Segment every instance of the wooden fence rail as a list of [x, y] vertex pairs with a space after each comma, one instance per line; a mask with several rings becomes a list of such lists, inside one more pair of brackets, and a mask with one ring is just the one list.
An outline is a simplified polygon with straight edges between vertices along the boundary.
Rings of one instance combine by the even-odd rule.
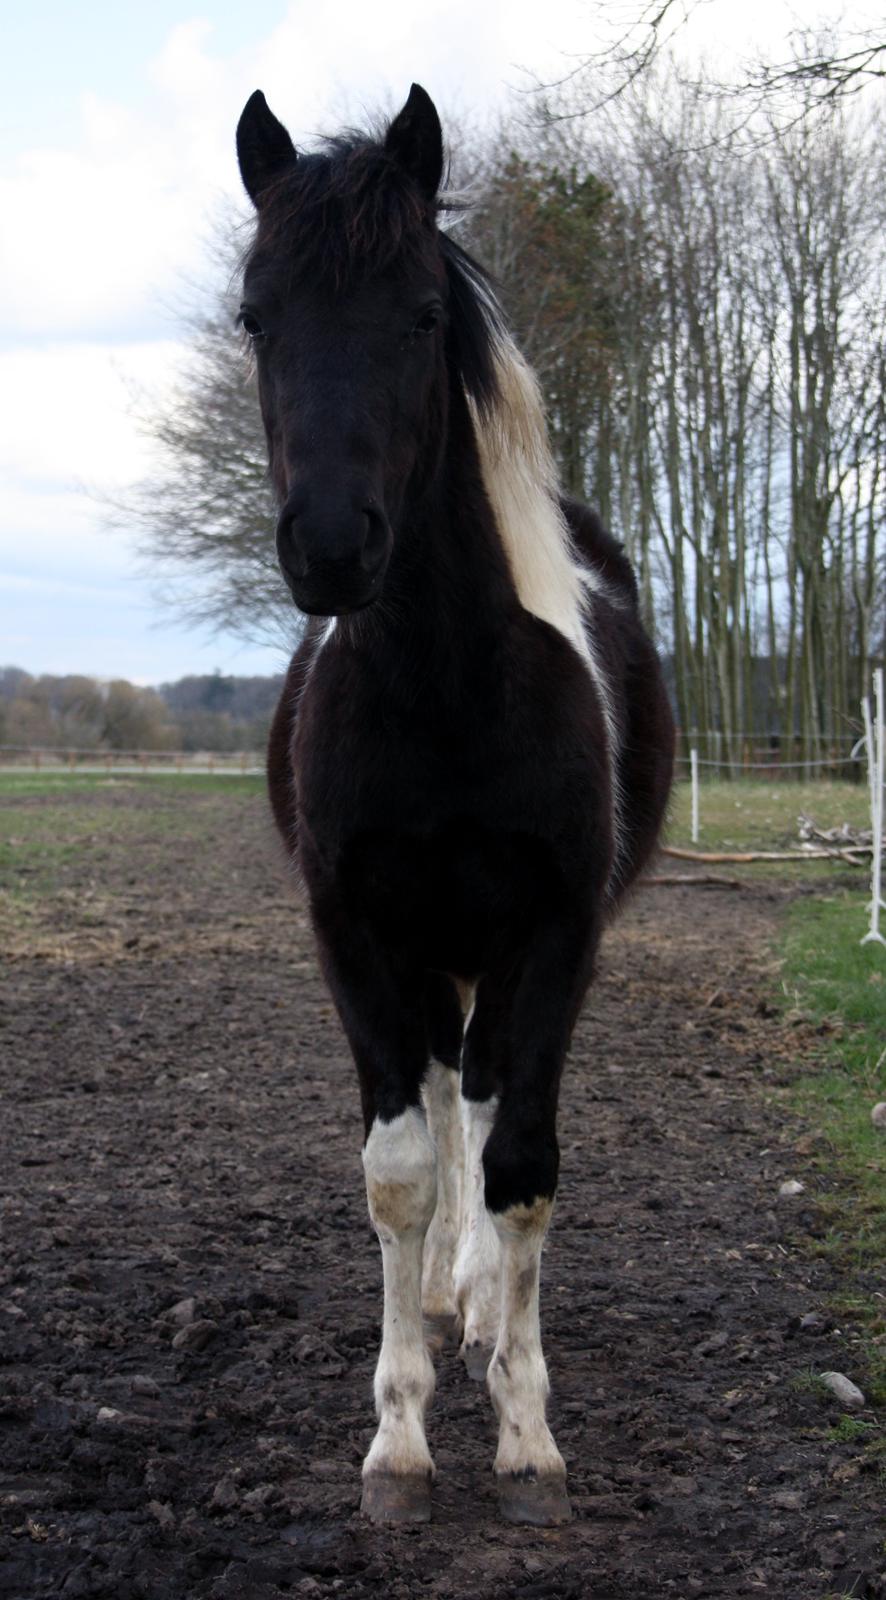
[[251, 751], [203, 752], [84, 749], [0, 745], [0, 771], [77, 772], [88, 774], [115, 772], [122, 774], [251, 775], [265, 772], [264, 753]]

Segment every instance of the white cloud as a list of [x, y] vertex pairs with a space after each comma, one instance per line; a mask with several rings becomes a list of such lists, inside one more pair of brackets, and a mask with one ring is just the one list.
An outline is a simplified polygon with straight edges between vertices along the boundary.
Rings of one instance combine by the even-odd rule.
[[156, 322], [159, 302], [184, 272], [195, 270], [202, 255], [203, 216], [219, 188], [236, 191], [231, 114], [227, 84], [231, 68], [214, 61], [205, 48], [207, 25], [190, 24], [174, 30], [152, 73], [155, 87], [145, 110], [135, 112], [120, 104], [88, 94], [80, 102], [80, 138], [67, 148], [26, 149], [0, 173], [0, 208], [17, 224], [7, 232], [0, 270], [0, 305], [12, 336], [117, 334], [147, 319]]
[[225, 60], [214, 53], [211, 24], [186, 20], [172, 30], [158, 59], [145, 65], [148, 101], [140, 110], [90, 94], [79, 101], [80, 137], [65, 148], [32, 148], [7, 161], [0, 177], [0, 209], [17, 224], [7, 232], [0, 269], [0, 306], [13, 336], [122, 334], [147, 319], [156, 322], [158, 302], [173, 290], [182, 273], [200, 271], [206, 215], [221, 194], [240, 197], [233, 144], [236, 119], [251, 89], [262, 85], [280, 115], [300, 138], [382, 102], [398, 105], [416, 77], [445, 105], [456, 102], [476, 112], [501, 100], [504, 78], [519, 79], [518, 63], [556, 67], [559, 58], [551, 39], [574, 36], [580, 0], [552, 0], [540, 25], [536, 8], [525, 1], [487, 5], [436, 0], [422, 7], [390, 4], [372, 28], [366, 28], [364, 0], [340, 0], [340, 4], [308, 8], [295, 3], [271, 35]]
[[34, 480], [38, 485], [82, 483], [113, 486], [132, 482], [148, 469], [151, 447], [139, 433], [134, 417], [135, 396], [146, 391], [160, 395], [173, 383], [183, 347], [171, 340], [117, 346], [82, 343], [55, 344], [0, 352], [0, 467], [13, 481]]

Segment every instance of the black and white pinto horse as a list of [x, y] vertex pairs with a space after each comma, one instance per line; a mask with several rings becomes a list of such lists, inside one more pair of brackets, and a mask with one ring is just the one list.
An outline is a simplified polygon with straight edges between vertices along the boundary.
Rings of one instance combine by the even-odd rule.
[[548, 1382], [539, 1329], [539, 1265], [558, 1180], [557, 1097], [564, 1060], [606, 918], [650, 857], [667, 804], [674, 732], [656, 654], [642, 627], [630, 563], [590, 510], [560, 497], [536, 382], [513, 342], [484, 271], [437, 225], [444, 158], [439, 118], [427, 94], [416, 85], [382, 139], [348, 136], [302, 155], [257, 91], [244, 109], [237, 135], [240, 170], [258, 218], [245, 269], [241, 322], [255, 349], [262, 411], [279, 511], [276, 553], [296, 606], [312, 618], [290, 668], [269, 743], [269, 787], [277, 824], [305, 882], [323, 968], [357, 1065], [366, 1133], [363, 1158], [370, 1216], [382, 1248], [384, 1327], [374, 1387], [378, 1429], [363, 1468], [363, 1510], [375, 1520], [426, 1520], [433, 1471], [424, 1416], [434, 1389], [433, 1335], [457, 1327], [469, 1372], [486, 1377], [500, 1428], [495, 1467], [504, 1517], [544, 1525], [568, 1518], [564, 1463], [544, 1416]]

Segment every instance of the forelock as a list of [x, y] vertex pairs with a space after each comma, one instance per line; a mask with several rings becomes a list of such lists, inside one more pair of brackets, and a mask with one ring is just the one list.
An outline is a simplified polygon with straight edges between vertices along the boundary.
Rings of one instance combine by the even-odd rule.
[[264, 195], [248, 263], [284, 256], [291, 280], [323, 281], [336, 292], [397, 267], [433, 266], [436, 258], [435, 208], [423, 198], [415, 185], [376, 141], [359, 138], [340, 138], [328, 141], [322, 151], [299, 156], [297, 161]]

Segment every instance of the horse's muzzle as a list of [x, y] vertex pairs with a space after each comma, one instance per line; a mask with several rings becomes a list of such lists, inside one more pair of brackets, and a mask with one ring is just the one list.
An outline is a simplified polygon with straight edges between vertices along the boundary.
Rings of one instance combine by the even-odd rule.
[[289, 496], [279, 516], [276, 537], [278, 561], [297, 608], [310, 614], [333, 616], [359, 610], [372, 603], [379, 595], [392, 549], [392, 533], [386, 515], [370, 497], [338, 494], [321, 498], [297, 491]]

